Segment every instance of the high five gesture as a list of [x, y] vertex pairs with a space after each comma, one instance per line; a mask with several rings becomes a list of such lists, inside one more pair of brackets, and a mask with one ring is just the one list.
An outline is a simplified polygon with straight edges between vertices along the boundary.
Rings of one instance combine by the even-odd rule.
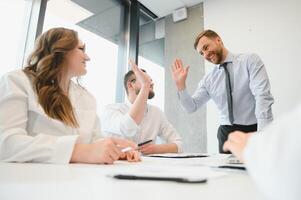
[[189, 66], [188, 66], [184, 68], [181, 59], [176, 59], [173, 65], [172, 66], [172, 77], [176, 84], [178, 91], [184, 90], [186, 87], [186, 79], [188, 74], [189, 68]]

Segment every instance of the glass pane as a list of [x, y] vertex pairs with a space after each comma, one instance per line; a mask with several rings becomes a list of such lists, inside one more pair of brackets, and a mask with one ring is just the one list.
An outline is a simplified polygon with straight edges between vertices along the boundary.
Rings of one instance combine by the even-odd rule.
[[14, 69], [20, 68], [23, 66], [18, 66], [18, 62], [17, 57], [23, 52], [19, 52], [20, 48], [22, 44], [21, 38], [23, 30], [25, 4], [25, 0], [11, 0], [9, 1], [0, 1], [0, 27], [2, 27], [0, 33], [0, 39], [1, 47], [0, 54], [2, 58], [1, 60], [0, 75], [1, 77], [5, 73]]
[[96, 97], [99, 111], [106, 105], [115, 102], [116, 80], [117, 61], [118, 53], [118, 41], [121, 30], [120, 26], [123, 6], [118, 1], [110, 0], [89, 0], [85, 1], [77, 0], [50, 0], [47, 5], [44, 24], [44, 31], [54, 27], [63, 27], [72, 29], [77, 31], [81, 40], [86, 44], [86, 51], [91, 60], [87, 65], [87, 74], [81, 80], [82, 85], [86, 88]]
[[163, 112], [164, 110], [165, 81], [164, 56], [164, 24], [161, 22], [156, 22], [141, 11], [140, 19], [139, 44], [139, 55], [138, 62], [140, 67], [146, 70], [153, 80], [154, 84], [155, 97], [151, 100], [148, 102], [159, 107]]
[[146, 70], [146, 71], [151, 77], [153, 81], [154, 85], [154, 89], [155, 95], [153, 99], [147, 101], [150, 103], [150, 104], [158, 106], [163, 112], [164, 108], [164, 99], [165, 89], [164, 80], [165, 72], [164, 68], [160, 65], [145, 58], [146, 57], [139, 56], [139, 66], [142, 66], [140, 67]]

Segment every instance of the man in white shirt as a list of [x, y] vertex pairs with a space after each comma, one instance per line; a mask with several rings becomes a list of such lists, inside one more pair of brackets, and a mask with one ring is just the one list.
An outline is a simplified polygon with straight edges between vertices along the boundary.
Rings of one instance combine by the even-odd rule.
[[[132, 68], [133, 70], [129, 71], [124, 77], [124, 85], [127, 95], [127, 101], [124, 103], [111, 104], [106, 107], [101, 118], [102, 125], [102, 129], [105, 135], [110, 136], [119, 136], [133, 141], [139, 144], [149, 140], [153, 140], [153, 142], [140, 146], [139, 149], [143, 154], [166, 153], [173, 153], [182, 152], [182, 144], [181, 139], [174, 127], [170, 124], [161, 110], [155, 106], [147, 104], [147, 100], [154, 97], [153, 85], [154, 85], [150, 77], [145, 72], [138, 68], [135, 64], [131, 62]], [[167, 142], [164, 144], [155, 144], [157, 136], [158, 136]]]
[[248, 172], [254, 181], [268, 198], [268, 199], [279, 200], [287, 199], [294, 200], [299, 200], [301, 196], [301, 192], [300, 188], [301, 184], [301, 144], [300, 146], [301, 137], [299, 124], [301, 120], [301, 105], [292, 112], [276, 120], [259, 134], [257, 133], [247, 135], [241, 132], [237, 131], [229, 135], [229, 139], [225, 143], [224, 150], [229, 150], [241, 160], [245, 162]]

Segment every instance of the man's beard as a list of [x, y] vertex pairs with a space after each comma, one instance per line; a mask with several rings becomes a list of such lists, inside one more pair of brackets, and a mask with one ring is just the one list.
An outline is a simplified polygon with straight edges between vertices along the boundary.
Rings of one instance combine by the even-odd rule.
[[[224, 50], [221, 49], [213, 51], [214, 52], [211, 54], [215, 54], [216, 58], [216, 62], [213, 63], [216, 64], [221, 64], [223, 55], [223, 51]], [[211, 62], [210, 59], [209, 62]]]
[[[148, 99], [152, 99], [155, 95], [154, 91], [149, 91], [148, 98]], [[138, 95], [140, 91], [140, 89], [137, 89], [136, 91], [136, 95]]]

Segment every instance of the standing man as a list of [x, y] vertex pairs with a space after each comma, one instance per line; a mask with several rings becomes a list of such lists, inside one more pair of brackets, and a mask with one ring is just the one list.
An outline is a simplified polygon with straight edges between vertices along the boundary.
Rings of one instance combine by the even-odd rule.
[[198, 35], [194, 44], [194, 48], [208, 61], [216, 65], [212, 71], [205, 75], [203, 79], [199, 83], [198, 87], [191, 97], [186, 90], [186, 79], [189, 71], [189, 67], [184, 68], [181, 59], [176, 59], [172, 67], [172, 76], [178, 90], [178, 95], [181, 103], [185, 110], [190, 113], [194, 112], [211, 99], [215, 102], [220, 113], [220, 126], [218, 130], [219, 152], [224, 153], [222, 146], [227, 139], [229, 133], [238, 130], [248, 133], [263, 129], [264, 126], [273, 120], [272, 110], [271, 107], [274, 101], [270, 91], [270, 83], [263, 63], [259, 56], [255, 54], [234, 54], [228, 51], [225, 47], [222, 40], [217, 33], [211, 30], [205, 30]]
[[[155, 106], [147, 104], [147, 100], [154, 97], [153, 84], [152, 80], [149, 75], [145, 73], [145, 71], [138, 68], [136, 64], [131, 62], [132, 68], [133, 70], [129, 71], [124, 77], [124, 85], [127, 95], [127, 99], [126, 103], [120, 103], [107, 105], [101, 118], [103, 133], [108, 136], [119, 136], [133, 141], [139, 144], [151, 140], [154, 142], [140, 146], [138, 150], [144, 154], [167, 153], [175, 153], [182, 152], [182, 142], [180, 137], [175, 128], [171, 125], [162, 111]], [[156, 137], [158, 136], [166, 142], [165, 144], [155, 144]]]

